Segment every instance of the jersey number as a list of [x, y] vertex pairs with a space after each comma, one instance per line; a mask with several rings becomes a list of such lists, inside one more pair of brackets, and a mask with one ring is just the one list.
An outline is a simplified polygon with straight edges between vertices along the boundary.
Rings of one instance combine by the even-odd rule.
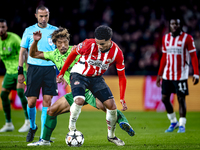
[[178, 83], [179, 89], [179, 91], [186, 91], [187, 90], [186, 83], [185, 82], [181, 83], [182, 82]]

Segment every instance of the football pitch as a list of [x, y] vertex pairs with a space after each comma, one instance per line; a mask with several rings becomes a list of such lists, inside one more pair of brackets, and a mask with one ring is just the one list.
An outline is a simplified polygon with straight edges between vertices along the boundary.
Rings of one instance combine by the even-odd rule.
[[[132, 112], [128, 111], [124, 113], [127, 118], [132, 126], [137, 135], [131, 137], [117, 125], [116, 128], [116, 136], [125, 142], [125, 146], [119, 147], [107, 141], [107, 127], [105, 119], [105, 113], [101, 111], [82, 111], [79, 118], [77, 122], [77, 129], [83, 133], [85, 139], [84, 144], [80, 147], [75, 148], [67, 146], [65, 142], [65, 137], [68, 132], [68, 127], [69, 113], [63, 114], [57, 117], [57, 125], [53, 133], [51, 139], [55, 142], [48, 146], [37, 147], [37, 149], [45, 150], [47, 149], [60, 150], [69, 149], [92, 150], [113, 150], [111, 149], [119, 150], [146, 149], [164, 149], [168, 150], [173, 149], [179, 150], [186, 149], [191, 149], [195, 150], [200, 149], [200, 112], [188, 112], [187, 115], [186, 133], [177, 133], [177, 129], [171, 133], [163, 133], [168, 128], [169, 124], [169, 120], [168, 120], [165, 112]], [[24, 116], [23, 111], [12, 110], [12, 118], [15, 129], [13, 132], [0, 133], [0, 150], [4, 150], [11, 149], [15, 150], [30, 149], [35, 149], [36, 147], [27, 147], [26, 137], [27, 133], [19, 133], [18, 130], [24, 123]], [[37, 111], [36, 122], [39, 128], [36, 133], [34, 141], [38, 141], [40, 133], [40, 119], [41, 111]], [[2, 109], [0, 112], [0, 127], [4, 126], [4, 115]]]

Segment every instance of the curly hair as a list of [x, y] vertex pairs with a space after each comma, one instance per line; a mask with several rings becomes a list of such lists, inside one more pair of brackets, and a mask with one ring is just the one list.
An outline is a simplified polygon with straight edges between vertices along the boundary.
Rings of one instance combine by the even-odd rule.
[[60, 38], [66, 37], [69, 42], [70, 40], [70, 35], [67, 29], [62, 27], [60, 27], [52, 33], [51, 36], [53, 43], [56, 43], [57, 39]]
[[94, 34], [96, 39], [97, 38], [98, 40], [102, 40], [105, 39], [105, 41], [109, 40], [112, 36], [112, 29], [110, 27], [103, 25], [100, 26], [96, 28]]

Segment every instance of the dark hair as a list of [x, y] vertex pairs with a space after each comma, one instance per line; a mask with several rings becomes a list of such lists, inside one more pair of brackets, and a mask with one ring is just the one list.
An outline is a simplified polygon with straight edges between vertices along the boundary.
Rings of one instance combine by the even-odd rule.
[[180, 20], [180, 28], [182, 32], [183, 25], [183, 21], [182, 17], [181, 17], [177, 15], [172, 15], [169, 19], [169, 27], [170, 25], [171, 20]]
[[7, 21], [5, 19], [1, 18], [0, 17], [0, 22], [5, 22], [7, 25]]
[[62, 27], [58, 27], [60, 28], [56, 30], [51, 34], [51, 36], [53, 43], [56, 43], [57, 39], [61, 37], [62, 39], [62, 37], [66, 37], [69, 42], [70, 40], [70, 35], [67, 29]]
[[36, 14], [37, 14], [39, 9], [42, 10], [48, 9], [49, 10], [46, 6], [42, 5], [39, 5], [36, 9]]
[[94, 34], [96, 39], [101, 40], [105, 39], [105, 41], [109, 40], [112, 36], [112, 29], [110, 27], [103, 25], [100, 26], [95, 29], [95, 30]]

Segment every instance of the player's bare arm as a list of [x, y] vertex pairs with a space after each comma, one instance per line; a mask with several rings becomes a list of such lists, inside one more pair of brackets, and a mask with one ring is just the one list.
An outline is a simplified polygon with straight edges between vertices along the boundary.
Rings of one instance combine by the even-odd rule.
[[162, 76], [158, 75], [157, 76], [156, 83], [157, 87], [161, 87], [161, 83], [160, 82], [162, 78]]
[[199, 83], [199, 76], [197, 75], [193, 75], [193, 85], [195, 85]]
[[18, 70], [18, 82], [22, 84], [25, 80], [25, 78], [23, 74], [23, 64], [25, 60], [25, 56], [27, 52], [27, 49], [23, 47], [20, 48], [19, 60], [19, 64], [18, 67], [19, 65]]
[[42, 51], [38, 51], [37, 45], [39, 41], [42, 37], [42, 33], [39, 31], [35, 31], [37, 32], [33, 32], [33, 38], [34, 40], [30, 48], [29, 55], [34, 58], [45, 59], [44, 56], [43, 52]]

